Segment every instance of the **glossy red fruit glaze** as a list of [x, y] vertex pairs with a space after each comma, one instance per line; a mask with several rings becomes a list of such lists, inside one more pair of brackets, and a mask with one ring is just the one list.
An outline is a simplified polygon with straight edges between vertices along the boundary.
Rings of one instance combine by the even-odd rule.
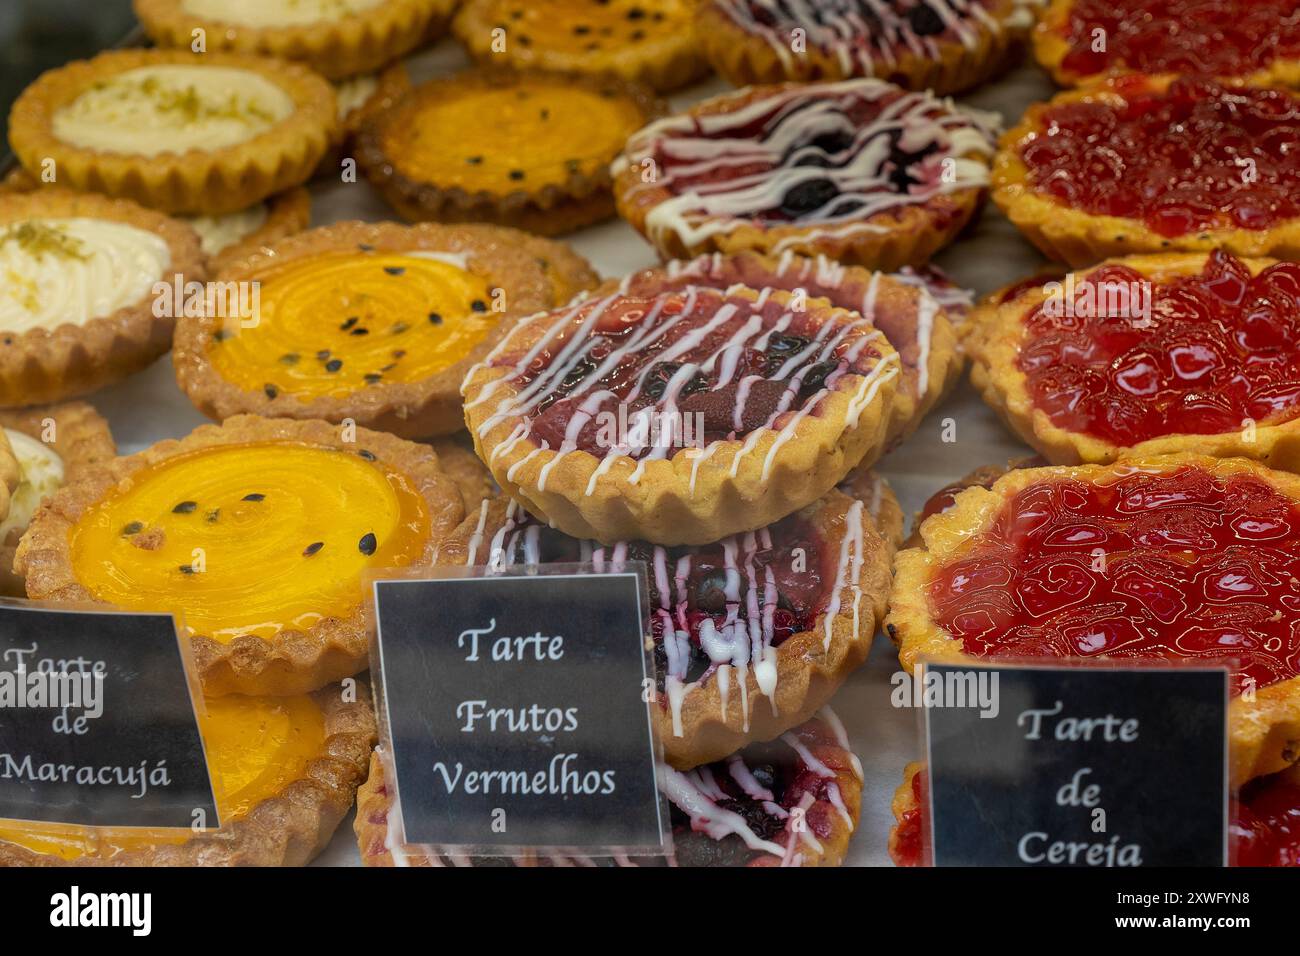
[[1159, 93], [1141, 76], [1117, 83], [1122, 102], [1074, 101], [1048, 107], [1042, 117], [1042, 132], [1019, 147], [1031, 187], [1088, 214], [1138, 219], [1159, 235], [1172, 239], [1199, 230], [1217, 228], [1266, 229], [1300, 215], [1300, 106], [1295, 94], [1279, 90], [1231, 89], [1211, 81], [1180, 79]]
[[[1061, 65], [1075, 76], [1086, 77], [1117, 69], [1151, 74], [1166, 73], [1225, 77], [1248, 75], [1267, 68], [1278, 59], [1300, 59], [1300, 9], [1293, 0], [1072, 0], [1063, 33], [1070, 48]], [[1097, 29], [1105, 32], [1105, 52], [1094, 52]]]
[[[643, 444], [619, 449], [630, 457], [641, 458], [669, 449], [745, 436], [757, 428], [779, 426], [847, 374], [868, 372], [882, 357], [872, 330], [849, 328], [857, 316], [812, 309], [792, 311], [773, 295], [758, 301], [712, 289], [692, 288], [646, 297], [629, 295], [598, 299], [565, 313], [561, 329], [513, 382], [525, 394], [541, 378], [529, 403], [530, 437], [536, 444], [558, 450], [567, 442], [602, 459], [623, 438], [636, 437], [633, 427], [644, 410], [658, 411], [661, 417], [643, 416], [653, 430], [644, 431]], [[575, 414], [586, 418], [573, 436], [568, 432]], [[496, 358], [496, 365], [517, 365], [519, 356]], [[677, 433], [664, 412], [679, 413]], [[837, 324], [822, 335], [820, 319]]]
[[890, 850], [892, 859], [896, 865], [903, 867], [914, 867], [921, 866], [923, 862], [923, 828], [925, 824], [924, 808], [926, 800], [926, 791], [925, 770], [920, 770], [912, 777], [911, 789], [915, 806], [904, 812], [896, 827], [895, 838]]
[[1234, 801], [1230, 832], [1236, 853], [1236, 866], [1300, 866], [1300, 786], [1280, 774], [1251, 781]]
[[1122, 447], [1175, 434], [1216, 434], [1240, 431], [1247, 423], [1276, 424], [1300, 415], [1300, 264], [1276, 263], [1252, 278], [1245, 265], [1228, 253], [1214, 252], [1200, 273], [1153, 284], [1126, 266], [1104, 266], [1077, 280], [1073, 310], [1043, 304], [1025, 316], [1025, 339], [1017, 361], [1033, 403], [1059, 428], [1096, 437]]
[[1248, 677], [1260, 688], [1300, 675], [1300, 507], [1254, 476], [1218, 477], [1195, 466], [1166, 472], [1136, 471], [1103, 483], [1057, 478], [1039, 481], [1010, 497], [987, 530], [974, 538], [963, 556], [938, 569], [927, 591], [935, 622], [974, 656], [1027, 658], [1096, 657], [1239, 661], [1232, 685], [1239, 693]]

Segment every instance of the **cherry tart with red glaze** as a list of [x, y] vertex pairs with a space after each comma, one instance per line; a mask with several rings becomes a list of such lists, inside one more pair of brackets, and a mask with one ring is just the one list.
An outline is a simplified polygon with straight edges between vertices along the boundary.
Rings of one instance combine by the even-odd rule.
[[1063, 87], [1080, 85], [1103, 76], [1132, 73], [1193, 75], [1243, 79], [1257, 85], [1294, 86], [1300, 84], [1300, 18], [1294, 0], [1053, 0], [1034, 31], [1033, 42], [1036, 59]]
[[[1229, 811], [1229, 851], [1232, 865], [1244, 867], [1300, 867], [1300, 768], [1299, 764], [1281, 772], [1253, 779], [1234, 794]], [[892, 804], [895, 821], [888, 838], [888, 851], [893, 862], [900, 867], [930, 866], [933, 859], [928, 843], [928, 782], [924, 764], [912, 763], [905, 768], [903, 781], [895, 793]]]
[[697, 6], [696, 33], [711, 64], [734, 85], [792, 80], [803, 82], [869, 76], [885, 78], [911, 89], [930, 89], [942, 95], [966, 90], [998, 74], [1017, 59], [1033, 25], [1040, 0], [704, 0]]
[[1207, 252], [1220, 248], [1243, 257], [1300, 258], [1300, 151], [1292, 148], [1300, 135], [1300, 93], [1282, 88], [1259, 88], [1208, 79], [1134, 74], [1097, 82], [1030, 107], [1019, 125], [1005, 134], [993, 168], [993, 198], [1014, 224], [1047, 255], [1078, 267], [1116, 256], [1173, 251]]
[[1226, 252], [1167, 254], [1119, 259], [1045, 283], [1015, 286], [978, 307], [965, 329], [964, 347], [972, 360], [972, 383], [1020, 436], [1052, 463], [1107, 462], [1129, 457], [1188, 451], [1220, 457], [1248, 457], [1287, 471], [1300, 471], [1300, 264], [1267, 260], [1242, 260]]
[[616, 280], [564, 308], [534, 315], [505, 332], [491, 353], [469, 372], [462, 389], [466, 418], [478, 452], [500, 486], [536, 516], [570, 535], [607, 542], [640, 539], [662, 544], [701, 544], [766, 526], [819, 499], [855, 467], [877, 459], [888, 437], [900, 370], [899, 356], [883, 334], [860, 315], [818, 299], [797, 302], [784, 290], [687, 286], [643, 296], [622, 292]]
[[920, 526], [921, 546], [898, 553], [887, 628], [909, 673], [921, 658], [944, 661], [1081, 659], [1228, 662], [1233, 668], [1230, 720], [1232, 781], [1235, 786], [1290, 765], [1300, 729], [1300, 478], [1247, 461], [1180, 454], [1127, 460], [1115, 464], [1014, 469], [987, 487], [970, 486]]
[[533, 852], [518, 858], [469, 857], [432, 847], [401, 844], [399, 814], [382, 747], [372, 758], [369, 778], [359, 791], [355, 824], [362, 864], [366, 866], [638, 866], [671, 865], [689, 867], [785, 866], [808, 867], [841, 865], [860, 818], [862, 771], [858, 759], [851, 751], [842, 723], [827, 707], [814, 718], [768, 742], [754, 744], [724, 759], [684, 772], [663, 765], [660, 775], [662, 793], [667, 797], [674, 852], [670, 859], [618, 856], [598, 858]]
[[633, 274], [625, 279], [621, 287], [627, 294], [643, 294], [695, 285], [725, 290], [738, 285], [756, 289], [779, 289], [804, 298], [823, 298], [835, 306], [857, 312], [883, 333], [900, 358], [900, 372], [888, 443], [892, 446], [914, 430], [921, 420], [960, 378], [964, 363], [958, 349], [956, 327], [972, 304], [971, 294], [952, 283], [945, 274], [930, 268], [889, 274], [841, 264], [822, 256], [811, 258], [790, 253], [775, 257], [748, 252], [728, 256], [718, 253], [667, 263], [664, 267]]
[[755, 86], [723, 94], [647, 126], [631, 137], [613, 168], [618, 212], [656, 247], [663, 258], [687, 258], [709, 252], [755, 251], [775, 255], [792, 252], [888, 270], [924, 264], [974, 217], [986, 198], [997, 118], [962, 109], [927, 92], [910, 92], [877, 79], [858, 79], [832, 83]]
[[533, 519], [519, 505], [503, 497], [486, 501], [439, 545], [438, 565], [485, 568], [488, 575], [511, 568], [558, 562], [592, 564], [596, 570], [621, 570], [634, 560], [646, 564], [657, 693], [651, 713], [668, 764], [683, 770], [719, 759], [752, 741], [772, 739], [810, 718], [866, 658], [885, 609], [893, 548], [872, 523], [868, 502], [834, 490], [817, 503], [758, 531], [740, 534], [709, 545], [669, 547], [634, 540], [608, 545], [572, 538]]

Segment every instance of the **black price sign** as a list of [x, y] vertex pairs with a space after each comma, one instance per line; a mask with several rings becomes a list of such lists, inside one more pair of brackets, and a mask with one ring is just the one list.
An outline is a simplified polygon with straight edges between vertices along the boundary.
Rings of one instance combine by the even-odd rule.
[[925, 716], [932, 849], [935, 865], [1080, 866], [1224, 866], [1227, 859], [1227, 715], [1230, 676], [1226, 668], [983, 667], [934, 663], [925, 665], [923, 680], [933, 691]]
[[164, 828], [217, 827], [218, 818], [200, 733], [173, 617], [167, 615], [58, 610], [36, 605], [0, 601], [0, 818], [111, 828]]
[[542, 573], [375, 581], [374, 587], [378, 641], [377, 671], [405, 844], [471, 848], [477, 853], [503, 854], [527, 848], [662, 852], [665, 836], [655, 773], [655, 751], [647, 704], [651, 673], [647, 660], [643, 569], [598, 574], [588, 567], [549, 565]]

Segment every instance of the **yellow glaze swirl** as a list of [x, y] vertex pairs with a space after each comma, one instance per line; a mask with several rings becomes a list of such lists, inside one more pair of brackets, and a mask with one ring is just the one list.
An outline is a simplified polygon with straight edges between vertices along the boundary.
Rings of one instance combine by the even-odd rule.
[[297, 396], [304, 400], [322, 396], [345, 396], [379, 384], [422, 381], [466, 357], [497, 323], [492, 293], [485, 279], [469, 271], [458, 257], [432, 252], [382, 253], [329, 252], [285, 263], [254, 277], [261, 282], [259, 322], [253, 327], [235, 329], [211, 339], [209, 359], [222, 377], [246, 390]]
[[73, 146], [113, 153], [155, 156], [164, 153], [183, 153], [190, 149], [215, 150], [245, 142], [273, 127], [294, 112], [292, 97], [273, 82], [254, 72], [233, 67], [174, 64], [133, 68], [99, 81], [53, 115], [54, 136]]
[[73, 567], [80, 582], [99, 600], [130, 609], [180, 613], [187, 631], [225, 643], [247, 633], [269, 640], [285, 629], [305, 629], [328, 617], [351, 617], [362, 602], [361, 574], [366, 570], [403, 567], [422, 556], [431, 523], [424, 501], [407, 477], [359, 453], [285, 441], [211, 447], [175, 456], [140, 471], [83, 514], [69, 535]]
[[[315, 702], [307, 696], [273, 698], [232, 696], [208, 700], [199, 723], [221, 820], [226, 826], [246, 816], [257, 804], [282, 792], [289, 784], [303, 776], [310, 762], [322, 754], [325, 737], [324, 717]], [[87, 855], [108, 858], [120, 852], [158, 844], [177, 844], [189, 838], [185, 831], [102, 831], [52, 824], [0, 820], [0, 841], [17, 844], [38, 853], [52, 854], [68, 861]]]

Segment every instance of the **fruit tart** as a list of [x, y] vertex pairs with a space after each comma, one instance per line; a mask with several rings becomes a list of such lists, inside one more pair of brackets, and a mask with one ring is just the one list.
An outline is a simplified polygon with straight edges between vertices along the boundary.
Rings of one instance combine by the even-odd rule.
[[335, 80], [376, 71], [445, 31], [456, 0], [134, 0], [135, 11], [147, 34], [158, 46], [192, 50], [196, 31], [201, 31], [208, 50], [228, 50], [300, 61], [326, 77]]
[[713, 67], [736, 86], [790, 80], [802, 82], [874, 76], [914, 89], [946, 94], [966, 90], [999, 74], [1019, 57], [1042, 0], [762, 0], [700, 0], [696, 22], [697, 34]]
[[182, 50], [115, 50], [44, 73], [20, 95], [9, 115], [10, 144], [27, 171], [37, 176], [50, 167], [59, 185], [124, 197], [168, 213], [218, 215], [242, 210], [308, 179], [327, 148], [336, 127], [334, 93], [326, 81], [299, 64], [235, 54], [191, 54]]
[[872, 522], [865, 502], [833, 490], [821, 500], [763, 529], [726, 538], [714, 544], [670, 548], [637, 540], [606, 545], [570, 537], [532, 518], [515, 502], [501, 496], [486, 501], [440, 544], [436, 563], [453, 567], [486, 566], [488, 573], [540, 563], [582, 562], [600, 569], [621, 569], [627, 561], [644, 561], [648, 580], [657, 690], [652, 719], [667, 762], [681, 770], [719, 759], [752, 741], [771, 739], [808, 719], [865, 660], [884, 611], [892, 550]]
[[[311, 196], [304, 188], [294, 188], [243, 210], [216, 216], [175, 217], [192, 228], [198, 235], [209, 274], [215, 274], [230, 260], [248, 255], [265, 245], [301, 231], [309, 225], [311, 217]], [[18, 165], [4, 179], [0, 191], [30, 192], [45, 185]]]
[[90, 469], [116, 456], [116, 447], [107, 422], [89, 405], [82, 401], [64, 404], [0, 410], [0, 432], [4, 435], [16, 463], [16, 475], [8, 469], [0, 469], [6, 487], [15, 479], [7, 515], [0, 522], [0, 595], [21, 597], [26, 595], [23, 579], [12, 571], [16, 547], [41, 503], [65, 484], [77, 481]]
[[204, 701], [199, 722], [222, 828], [195, 834], [175, 830], [117, 831], [18, 821], [0, 821], [0, 866], [303, 866], [322, 850], [352, 806], [376, 739], [375, 720], [368, 688], [361, 680], [352, 693], [337, 685], [309, 694], [280, 697], [229, 696]]
[[1288, 90], [1245, 87], [1207, 79], [1131, 75], [1099, 82], [1030, 107], [1021, 123], [1004, 136], [993, 169], [993, 199], [1020, 230], [1048, 256], [1078, 267], [1111, 257], [1148, 252], [1226, 250], [1245, 257], [1300, 257], [1300, 154], [1286, 146], [1300, 136], [1300, 94]]
[[[1230, 805], [1229, 820], [1229, 849], [1233, 865], [1245, 867], [1300, 867], [1300, 766], [1293, 766], [1284, 771], [1251, 780], [1235, 793]], [[914, 763], [906, 767], [903, 781], [891, 802], [895, 820], [888, 839], [889, 854], [896, 865], [904, 867], [932, 865], [932, 855], [929, 851], [927, 828], [928, 788], [924, 764]]]
[[618, 211], [667, 258], [684, 258], [711, 251], [816, 254], [884, 270], [921, 264], [955, 237], [977, 212], [986, 193], [994, 131], [993, 122], [926, 93], [911, 93], [877, 79], [859, 79], [836, 83], [755, 87], [723, 94], [646, 127], [631, 138], [614, 166]]
[[927, 519], [920, 529], [923, 545], [898, 554], [887, 629], [900, 648], [900, 662], [910, 672], [921, 657], [945, 661], [1056, 658], [1229, 662], [1233, 669], [1230, 715], [1232, 785], [1294, 764], [1300, 735], [1300, 640], [1291, 613], [1300, 597], [1300, 478], [1247, 461], [1178, 454], [1132, 459], [1109, 465], [1017, 469], [986, 487], [972, 487], [956, 495], [951, 506]]
[[900, 360], [884, 336], [856, 314], [816, 298], [794, 305], [784, 290], [669, 288], [655, 294], [623, 294], [616, 279], [565, 308], [531, 316], [508, 329], [491, 353], [468, 373], [463, 388], [466, 420], [478, 451], [500, 486], [536, 516], [568, 534], [606, 542], [639, 538], [662, 544], [701, 544], [768, 525], [820, 498], [859, 464], [869, 464], [882, 452], [894, 406]]
[[1132, 73], [1197, 75], [1224, 78], [1241, 78], [1257, 85], [1297, 86], [1300, 82], [1300, 23], [1293, 0], [1052, 0], [1032, 36], [1036, 59], [1063, 87], [1080, 85], [1105, 75]]
[[495, 223], [514, 226], [542, 235], [560, 235], [612, 216], [609, 165], [632, 133], [663, 112], [666, 107], [646, 88], [614, 78], [569, 76], [502, 70], [481, 70], [440, 78], [417, 87], [393, 107], [363, 122], [356, 144], [357, 161], [384, 198], [406, 219]]
[[1227, 251], [1175, 253], [1118, 259], [1047, 284], [1020, 284], [988, 300], [967, 326], [966, 350], [973, 360], [972, 382], [1021, 437], [1053, 463], [1101, 462], [1180, 451], [1253, 458], [1280, 469], [1300, 469], [1300, 265], [1263, 260], [1242, 260]]
[[145, 368], [169, 349], [174, 322], [169, 309], [159, 308], [158, 289], [204, 279], [200, 242], [192, 228], [128, 201], [46, 188], [33, 192], [0, 195], [0, 407], [24, 406], [89, 393]]
[[756, 289], [780, 289], [809, 298], [825, 298], [834, 306], [857, 312], [883, 333], [900, 357], [900, 372], [889, 442], [893, 445], [911, 431], [960, 378], [963, 366], [952, 319], [961, 320], [964, 309], [950, 316], [941, 301], [942, 292], [931, 293], [931, 286], [943, 289], [947, 277], [912, 272], [890, 275], [834, 262], [820, 256], [814, 259], [789, 253], [776, 257], [746, 251], [728, 256], [713, 254], [686, 261], [670, 261], [665, 267], [634, 274], [624, 281], [623, 290], [635, 294], [647, 289], [705, 286], [725, 290], [737, 284]]
[[[173, 355], [178, 383], [200, 410], [217, 421], [242, 411], [278, 417], [348, 421], [411, 438], [454, 432], [464, 427], [459, 387], [467, 369], [487, 351], [489, 334], [502, 321], [555, 305], [560, 301], [533, 251], [516, 245], [516, 231], [485, 225], [461, 226], [376, 224], [345, 222], [304, 233], [230, 265], [219, 277], [219, 284], [254, 285], [260, 292], [254, 321], [230, 321], [228, 309], [184, 316], [178, 322]], [[547, 260], [577, 259], [573, 253], [551, 241]]]
[[504, 63], [518, 69], [536, 69], [559, 73], [613, 75], [663, 91], [673, 90], [698, 80], [708, 69], [693, 32], [694, 0], [469, 0], [457, 11], [452, 31], [476, 61], [486, 64]]
[[[851, 752], [842, 723], [827, 707], [813, 719], [769, 742], [754, 744], [723, 760], [685, 772], [663, 767], [660, 786], [669, 803], [674, 849], [671, 865], [690, 867], [777, 866], [840, 866], [860, 818], [862, 775], [859, 759]], [[472, 858], [431, 847], [402, 845], [393, 791], [386, 782], [385, 755], [381, 747], [372, 758], [370, 775], [359, 791], [355, 826], [363, 865], [383, 867], [501, 865], [502, 858]], [[519, 866], [599, 865], [605, 861], [621, 866], [655, 865], [660, 859], [615, 857], [607, 861], [592, 858], [532, 854], [512, 861]]]
[[39, 510], [19, 545], [15, 564], [31, 598], [176, 614], [192, 642], [196, 670], [207, 695], [242, 694], [290, 695], [308, 692], [367, 669], [369, 629], [363, 615], [363, 576], [368, 570], [430, 565], [436, 540], [452, 530], [463, 516], [461, 497], [430, 448], [354, 427], [236, 415], [219, 426], [203, 426], [179, 441], [162, 441], [136, 454], [97, 465], [59, 491]]

